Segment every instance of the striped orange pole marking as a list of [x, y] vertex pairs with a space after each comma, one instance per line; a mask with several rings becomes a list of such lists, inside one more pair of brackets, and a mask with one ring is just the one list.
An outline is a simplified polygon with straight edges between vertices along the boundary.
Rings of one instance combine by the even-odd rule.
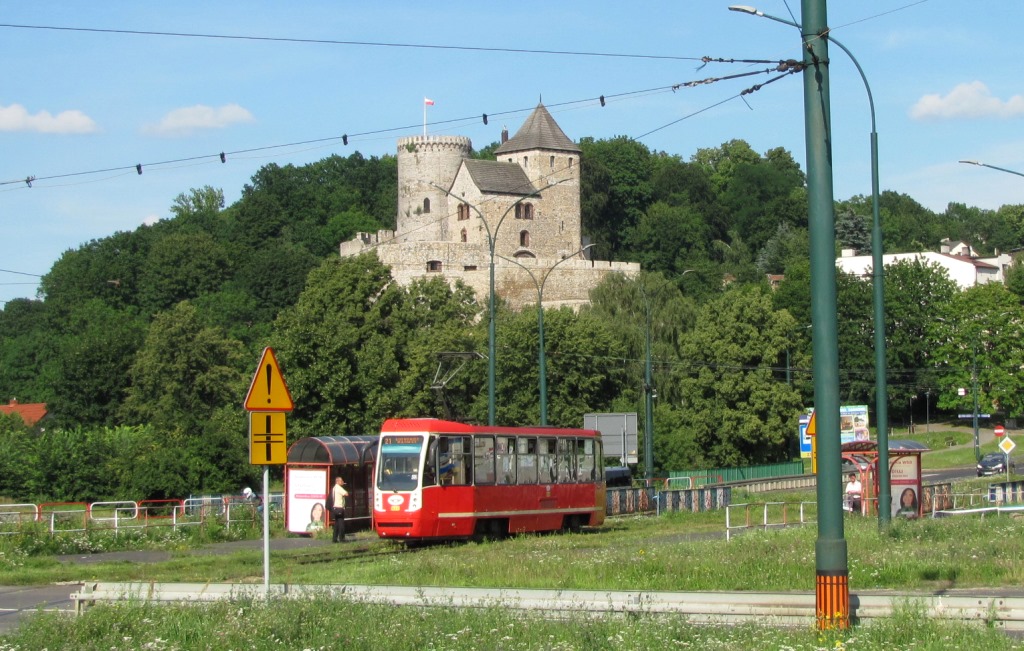
[[848, 629], [850, 625], [850, 607], [848, 577], [847, 572], [827, 572], [819, 571], [816, 576], [816, 602], [817, 624], [817, 630]]

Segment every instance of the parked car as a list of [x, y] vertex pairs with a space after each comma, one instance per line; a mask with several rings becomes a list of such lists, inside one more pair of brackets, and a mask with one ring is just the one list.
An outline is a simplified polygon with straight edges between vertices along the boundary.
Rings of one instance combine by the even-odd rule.
[[871, 463], [869, 459], [862, 455], [852, 454], [854, 455], [847, 454], [842, 457], [842, 474], [844, 478], [851, 474], [858, 474], [862, 471], [867, 470]]
[[[1006, 473], [1006, 455], [1000, 452], [986, 453], [979, 461], [977, 465], [977, 474], [979, 477], [989, 475], [1003, 474]], [[1015, 473], [1015, 463], [1011, 460], [1009, 464], [1009, 469], [1011, 473]]]

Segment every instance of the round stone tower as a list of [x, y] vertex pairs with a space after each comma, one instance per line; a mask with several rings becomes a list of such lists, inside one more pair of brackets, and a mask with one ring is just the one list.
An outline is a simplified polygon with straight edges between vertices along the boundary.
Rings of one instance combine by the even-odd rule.
[[398, 140], [397, 155], [398, 197], [398, 212], [396, 222], [396, 234], [406, 241], [437, 241], [447, 239], [445, 233], [448, 211], [448, 196], [433, 185], [449, 189], [463, 159], [469, 157], [472, 148], [470, 138], [459, 136], [427, 136], [402, 137]]

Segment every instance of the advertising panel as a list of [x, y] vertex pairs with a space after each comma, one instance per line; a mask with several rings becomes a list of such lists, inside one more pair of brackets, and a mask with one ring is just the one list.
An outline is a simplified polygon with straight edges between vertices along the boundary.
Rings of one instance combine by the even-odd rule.
[[328, 468], [299, 469], [287, 467], [286, 472], [287, 493], [286, 498], [287, 530], [292, 533], [312, 533], [326, 526], [326, 514], [325, 505], [327, 496]]
[[[840, 432], [841, 444], [857, 441], [866, 441], [870, 440], [868, 409], [867, 405], [840, 406]], [[812, 457], [812, 445], [811, 436], [807, 434], [807, 427], [813, 410], [808, 410], [806, 414], [799, 416], [799, 434], [801, 458], [808, 458]]]

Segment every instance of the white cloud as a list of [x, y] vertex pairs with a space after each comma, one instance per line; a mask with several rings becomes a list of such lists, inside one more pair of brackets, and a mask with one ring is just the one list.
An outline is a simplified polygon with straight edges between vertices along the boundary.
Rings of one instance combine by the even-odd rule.
[[239, 123], [253, 122], [255, 118], [248, 110], [236, 104], [229, 104], [219, 107], [212, 107], [201, 105], [176, 109], [167, 114], [158, 124], [145, 126], [144, 131], [151, 134], [163, 136], [175, 136], [188, 135], [202, 129], [220, 129]]
[[13, 104], [9, 106], [0, 106], [0, 131], [17, 132], [36, 132], [40, 133], [73, 134], [91, 133], [97, 131], [97, 124], [83, 112], [76, 110], [63, 111], [55, 116], [46, 111], [41, 111], [35, 114], [30, 114], [25, 107], [19, 104]]
[[152, 226], [163, 219], [159, 215], [155, 214], [150, 214], [141, 222], [147, 226]]
[[1014, 95], [1005, 101], [992, 95], [987, 86], [979, 81], [956, 85], [947, 95], [930, 94], [921, 97], [908, 113], [915, 119], [933, 119], [982, 118], [987, 117], [1010, 118], [1024, 115], [1024, 96]]

